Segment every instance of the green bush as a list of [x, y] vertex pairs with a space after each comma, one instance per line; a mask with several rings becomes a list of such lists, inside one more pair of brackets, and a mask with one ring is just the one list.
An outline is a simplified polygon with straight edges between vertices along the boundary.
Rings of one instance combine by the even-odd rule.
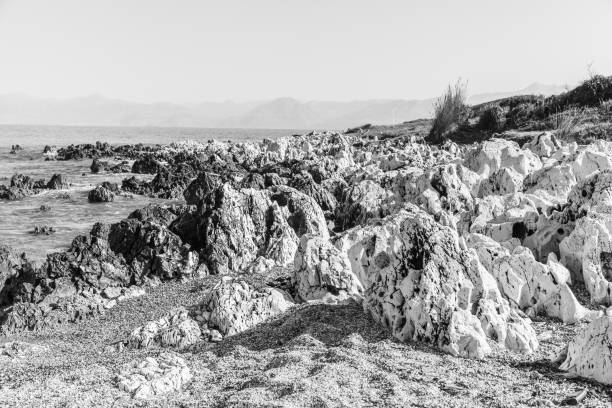
[[428, 142], [437, 144], [445, 141], [450, 133], [458, 128], [462, 124], [468, 121], [468, 109], [465, 102], [466, 96], [465, 86], [460, 80], [453, 86], [449, 85], [445, 93], [438, 99], [434, 105], [434, 115], [433, 124], [427, 139]]

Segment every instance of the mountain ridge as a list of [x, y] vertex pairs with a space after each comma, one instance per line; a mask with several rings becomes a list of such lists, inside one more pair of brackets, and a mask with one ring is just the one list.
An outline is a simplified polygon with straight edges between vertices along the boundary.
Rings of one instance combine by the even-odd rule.
[[[282, 97], [270, 100], [245, 102], [203, 102], [184, 104], [168, 102], [138, 103], [95, 94], [69, 98], [37, 98], [22, 94], [0, 95], [0, 124], [42, 125], [123, 126], [207, 127], [214, 128], [322, 129], [341, 129], [363, 123], [382, 124], [393, 124], [416, 119], [430, 117], [436, 98], [420, 99], [373, 99], [342, 102], [332, 101], [302, 101], [289, 97]], [[549, 95], [562, 92], [564, 87], [534, 83], [519, 91], [478, 94], [467, 99], [469, 103], [475, 104], [526, 93]]]

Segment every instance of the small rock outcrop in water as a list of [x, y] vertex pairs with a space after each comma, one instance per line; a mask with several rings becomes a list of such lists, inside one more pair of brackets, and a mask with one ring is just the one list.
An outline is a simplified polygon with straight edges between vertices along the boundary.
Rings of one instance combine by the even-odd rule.
[[0, 185], [0, 199], [12, 200], [19, 200], [25, 197], [37, 194], [45, 190], [56, 190], [65, 189], [69, 187], [65, 177], [60, 174], [54, 174], [48, 183], [43, 179], [36, 180], [28, 176], [21, 174], [14, 174], [11, 179], [9, 186]]
[[19, 151], [21, 151], [24, 149], [18, 144], [14, 145], [12, 145], [11, 149], [10, 154], [15, 154]]
[[55, 233], [56, 232], [54, 227], [46, 225], [41, 225], [39, 226], [35, 226], [34, 231], [33, 229], [32, 234], [37, 235], [50, 235]]
[[8, 249], [0, 266], [6, 270], [5, 275], [11, 277], [9, 287], [0, 288], [2, 293], [1, 302], [10, 306], [0, 313], [0, 328], [5, 332], [14, 332], [26, 329], [43, 330], [62, 323], [73, 322], [102, 313], [116, 304], [116, 299], [107, 295], [107, 289], [113, 287], [126, 288], [134, 284], [142, 285], [148, 279], [173, 279], [193, 275], [198, 265], [198, 256], [175, 235], [164, 226], [152, 223], [129, 219], [117, 224], [96, 224], [90, 233], [91, 237], [80, 236], [75, 238], [69, 250], [50, 254], [43, 265], [35, 269], [25, 260], [17, 258]]
[[92, 190], [88, 194], [88, 198], [89, 202], [94, 203], [113, 202], [115, 198], [115, 194], [107, 188], [102, 186], [98, 186]]
[[108, 161], [99, 160], [97, 157], [93, 159], [91, 166], [90, 164], [90, 169], [92, 173], [96, 174], [102, 171], [110, 172], [115, 173], [126, 173], [131, 171], [131, 167], [128, 161], [122, 161], [118, 163], [114, 164]]

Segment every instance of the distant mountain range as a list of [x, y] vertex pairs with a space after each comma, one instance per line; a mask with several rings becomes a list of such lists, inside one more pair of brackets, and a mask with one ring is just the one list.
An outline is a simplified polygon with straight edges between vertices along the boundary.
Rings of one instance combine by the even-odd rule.
[[[192, 104], [158, 103], [135, 103], [97, 95], [66, 99], [37, 98], [19, 94], [0, 95], [0, 124], [46, 125], [121, 126], [196, 127], [223, 128], [309, 129], [341, 129], [366, 123], [379, 124], [393, 124], [415, 119], [431, 117], [434, 98], [422, 100], [405, 100], [399, 99], [340, 102], [311, 101], [304, 102], [291, 98], [280, 98], [268, 101], [246, 102], [208, 102]], [[475, 104], [515, 95], [528, 94], [552, 95], [563, 92], [563, 87], [535, 83], [524, 89], [512, 92], [479, 94], [470, 97], [468, 102]]]

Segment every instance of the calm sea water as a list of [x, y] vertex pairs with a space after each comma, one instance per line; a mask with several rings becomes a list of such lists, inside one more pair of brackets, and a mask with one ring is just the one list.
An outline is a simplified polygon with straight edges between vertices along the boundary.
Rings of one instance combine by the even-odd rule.
[[[0, 184], [7, 184], [13, 174], [20, 173], [47, 180], [55, 173], [66, 175], [71, 185], [70, 190], [58, 191], [49, 191], [17, 201], [0, 201], [0, 244], [7, 244], [20, 251], [26, 252], [29, 258], [38, 261], [43, 260], [47, 253], [65, 249], [76, 235], [88, 233], [95, 222], [115, 222], [124, 218], [132, 211], [152, 202], [162, 203], [171, 201], [137, 196], [129, 197], [117, 197], [113, 203], [88, 203], [87, 194], [96, 185], [104, 181], [121, 183], [122, 179], [132, 174], [90, 173], [91, 160], [75, 161], [45, 161], [42, 155], [44, 145], [64, 146], [69, 144], [103, 142], [116, 144], [151, 143], [166, 143], [183, 140], [195, 140], [204, 142], [211, 139], [227, 140], [235, 142], [260, 140], [264, 138], [274, 138], [301, 132], [290, 130], [167, 128], [78, 127], [48, 126], [14, 126], [0, 125]], [[48, 236], [37, 236], [30, 233], [38, 225], [48, 225], [56, 228], [56, 233]], [[20, 144], [25, 149], [14, 155], [9, 153], [12, 144]], [[44, 203], [52, 207], [47, 213], [39, 210]], [[151, 178], [152, 176], [136, 175], [141, 178]]]

